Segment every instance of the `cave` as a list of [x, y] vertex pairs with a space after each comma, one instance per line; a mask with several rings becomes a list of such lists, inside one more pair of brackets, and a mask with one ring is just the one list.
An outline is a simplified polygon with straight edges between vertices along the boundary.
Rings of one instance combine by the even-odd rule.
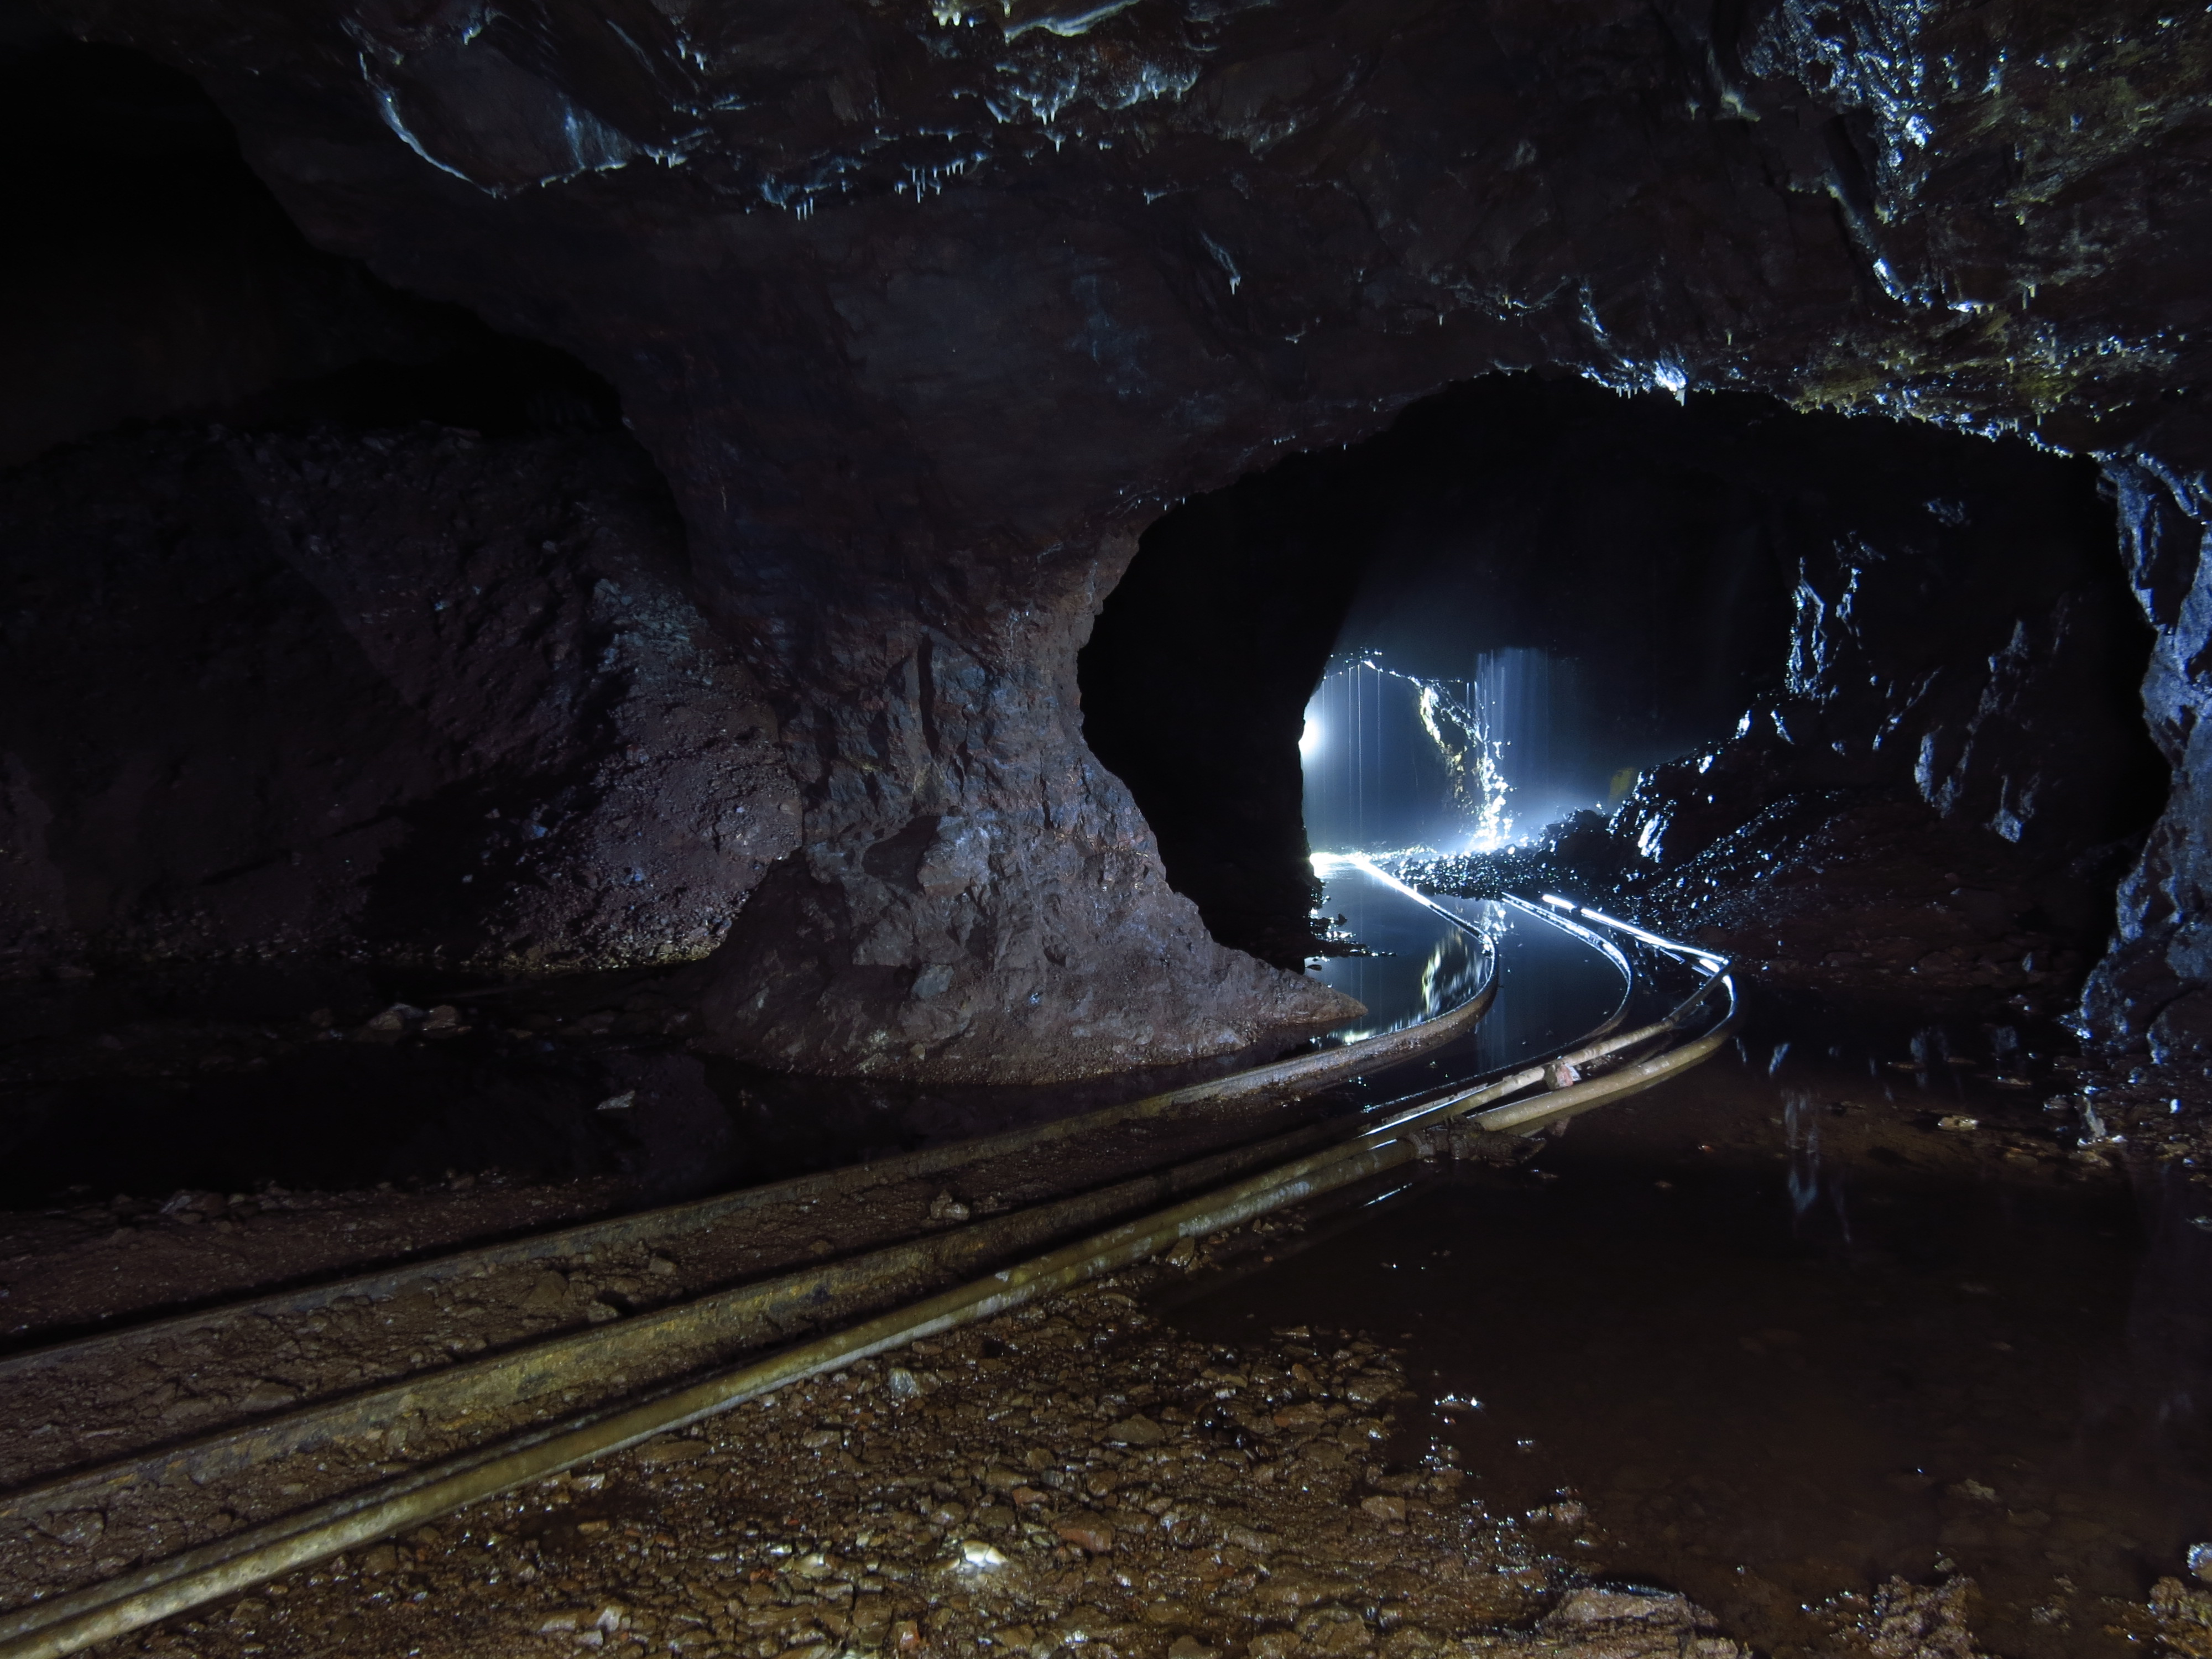
[[[1937, 824], [1972, 825], [2035, 863], [2078, 945], [2094, 951], [2112, 929], [2111, 889], [2165, 804], [2169, 771], [2142, 725], [2139, 692], [2152, 638], [2111, 554], [2117, 532], [2094, 467], [2032, 453], [2026, 445], [1790, 410], [1763, 398], [1621, 396], [1584, 382], [1516, 376], [1469, 383], [1412, 408], [1386, 434], [1335, 454], [1299, 457], [1179, 507], [1152, 526], [1080, 659], [1089, 745], [1126, 781], [1158, 837], [1170, 884], [1194, 900], [1216, 937], [1291, 968], [1318, 947], [1308, 931], [1312, 847], [1465, 842], [1476, 812], [1423, 814], [1449, 804], [1443, 751], [1408, 735], [1401, 769], [1424, 760], [1437, 775], [1366, 780], [1375, 819], [1356, 823], [1310, 793], [1316, 748], [1351, 708], [1317, 717], [1316, 685], [1368, 660], [1367, 697], [1399, 679], [1401, 729], [1420, 684], [1537, 678], [1504, 764], [1525, 775], [1502, 783], [1526, 840], [1583, 811], [1619, 814], [1617, 863], [1678, 868], [1792, 795], [1901, 793]], [[1684, 762], [1704, 779], [1717, 762], [1734, 787], [1685, 802]], [[1608, 892], [1632, 871], [1583, 872]]]
[[0, 27], [9, 257], [0, 286], [0, 1653], [459, 1654], [640, 1646], [702, 1659], [937, 1659], [977, 1651], [1187, 1659], [2197, 1655], [2212, 1631], [2212, 856], [2194, 749], [2212, 612], [2201, 604], [2212, 16], [1980, 0], [1337, 6], [1323, 0], [419, 6], [34, 0]]

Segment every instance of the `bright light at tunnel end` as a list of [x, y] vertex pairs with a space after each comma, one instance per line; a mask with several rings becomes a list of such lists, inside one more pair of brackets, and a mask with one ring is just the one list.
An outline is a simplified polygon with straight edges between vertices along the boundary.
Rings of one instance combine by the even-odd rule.
[[1298, 745], [1302, 757], [1310, 758], [1318, 751], [1323, 741], [1322, 727], [1317, 720], [1310, 715], [1305, 719]]

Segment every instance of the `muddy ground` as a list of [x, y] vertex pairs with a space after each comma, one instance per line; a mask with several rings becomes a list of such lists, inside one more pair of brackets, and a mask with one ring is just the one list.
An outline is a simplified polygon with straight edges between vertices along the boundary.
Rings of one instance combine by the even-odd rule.
[[[1160, 1299], [1266, 1259], [1306, 1221], [1292, 1215], [977, 1328], [740, 1408], [697, 1431], [586, 1468], [100, 1650], [187, 1656], [459, 1656], [663, 1650], [706, 1659], [836, 1659], [841, 1653], [1110, 1655], [1115, 1659], [1283, 1659], [1498, 1652], [1725, 1659], [1749, 1640], [1663, 1585], [1613, 1579], [1609, 1516], [1577, 1494], [1501, 1507], [1420, 1434], [1396, 1331], [1279, 1328], [1228, 1346], [1188, 1340], [1158, 1319]], [[20, 1345], [91, 1319], [230, 1297], [635, 1203], [634, 1176], [536, 1180], [482, 1170], [350, 1191], [197, 1189], [110, 1202], [83, 1194], [0, 1216], [0, 1275]], [[1870, 1136], [2002, 1179], [2117, 1179], [2130, 1169], [2212, 1167], [2203, 1080], [2083, 1056], [1987, 986], [1978, 1045], [1903, 1039], [1881, 1068], [1894, 1108], [1847, 1120]], [[1938, 1572], [1830, 1599], [1812, 1655], [1888, 1659], [1977, 1652], [1972, 1581]], [[2212, 1607], [2199, 1586], [2172, 1577], [2141, 1601], [2083, 1609], [2100, 1631], [2212, 1659]], [[373, 1041], [363, 1019], [327, 1050], [380, 1057], [453, 1042], [415, 1029]], [[519, 1020], [505, 1040], [586, 1047], [585, 1013], [543, 1035]], [[1969, 1113], [1936, 1109], [1942, 1079], [1970, 1081], [1983, 1103]], [[1771, 1156], [1748, 1127], [1745, 1157]]]
[[[1586, 1564], [1585, 1513], [1571, 1501], [1526, 1516], [1492, 1515], [1462, 1495], [1460, 1471], [1407, 1463], [1391, 1440], [1403, 1370], [1372, 1336], [1290, 1327], [1233, 1349], [1179, 1341], [1144, 1311], [1161, 1281], [1207, 1265], [1196, 1255], [1183, 1266], [1146, 1266], [979, 1327], [747, 1405], [691, 1434], [669, 1437], [96, 1651], [226, 1656], [563, 1655], [588, 1650], [824, 1659], [841, 1654], [1087, 1653], [1146, 1659], [1504, 1654], [1731, 1659], [1742, 1650], [1685, 1599], [1648, 1586], [1611, 1584]], [[1895, 1586], [1868, 1601], [1858, 1626], [1866, 1653], [1962, 1652], [1966, 1589]], [[1261, 1228], [1231, 1246], [1262, 1250], [1273, 1229]]]

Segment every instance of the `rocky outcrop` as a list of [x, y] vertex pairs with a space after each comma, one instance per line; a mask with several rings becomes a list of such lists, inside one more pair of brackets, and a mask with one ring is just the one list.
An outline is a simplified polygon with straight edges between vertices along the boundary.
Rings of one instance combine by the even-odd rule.
[[797, 841], [797, 800], [757, 686], [679, 589], [683, 538], [648, 462], [620, 435], [487, 440], [449, 428], [254, 435], [189, 428], [100, 439], [0, 478], [0, 578], [9, 647], [0, 663], [0, 961], [9, 969], [308, 952], [508, 970], [686, 960], [714, 950], [752, 886]]
[[[1157, 1048], [1189, 1053], [1226, 1039], [1218, 1018], [1324, 1017], [1314, 996], [1207, 947], [1188, 903], [1168, 891], [1124, 792], [1085, 754], [1069, 705], [1073, 653], [1148, 517], [1278, 453], [1371, 434], [1410, 399], [1497, 369], [1547, 366], [1626, 390], [1738, 386], [1809, 404], [2033, 433], [2073, 452], [2120, 452], [2204, 365], [2208, 17], [2139, 7], [1888, 3], [1373, 4], [895, 5], [720, 10], [627, 0], [605, 8], [60, 0], [52, 15], [77, 33], [137, 45], [201, 76], [239, 126], [248, 157], [318, 245], [367, 259], [383, 277], [572, 351], [611, 380], [680, 504], [701, 602], [775, 699], [803, 778], [803, 854], [739, 919], [722, 962], [715, 1030], [738, 1052], [826, 1059], [859, 1033], [872, 1065], [961, 1068], [935, 1005], [1073, 1027], [1098, 989], [1077, 963], [1115, 960], [1113, 996], [1146, 1004]], [[1051, 1067], [1111, 1064], [1129, 1026]], [[960, 896], [988, 888], [1002, 920], [971, 928]]]
[[837, 672], [844, 695], [807, 699], [794, 715], [791, 743], [807, 803], [805, 846], [754, 895], [741, 927], [708, 967], [714, 978], [702, 1015], [723, 1047], [747, 1059], [793, 1069], [911, 1073], [981, 1083], [1084, 1075], [1240, 1050], [1270, 1031], [1341, 1022], [1358, 1004], [1217, 943], [1164, 878], [1152, 835], [1124, 789], [1083, 747], [1073, 679], [1075, 650], [1091, 605], [1065, 600], [1009, 617], [980, 658], [945, 632], [886, 619], [873, 639], [839, 638], [816, 672]]
[[2199, 718], [2211, 699], [2212, 592], [2206, 590], [2205, 544], [2212, 514], [2212, 426], [2191, 409], [2168, 415], [2106, 466], [2114, 485], [2129, 579], [2157, 635], [2142, 693], [2151, 733], [2172, 769], [2169, 805], [2152, 830], [2140, 860], [2119, 886], [2116, 939], [2090, 981], [2081, 1010], [2086, 1028], [2094, 1036], [2147, 1045], [2160, 1063], [2212, 1058], [2212, 936], [2206, 921], [2212, 878], [2212, 756], [2196, 740]]

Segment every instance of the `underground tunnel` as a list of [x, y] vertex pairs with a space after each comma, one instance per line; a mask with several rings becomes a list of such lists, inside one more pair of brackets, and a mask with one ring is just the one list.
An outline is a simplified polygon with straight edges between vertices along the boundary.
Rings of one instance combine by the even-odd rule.
[[2194, 732], [2203, 689], [2205, 20], [2133, 7], [2089, 18], [2039, 4], [1217, 5], [376, 6], [40, 0], [0, 27], [10, 251], [0, 336], [0, 1656], [643, 1652], [704, 1659], [1962, 1659], [2212, 1652], [2212, 1472], [2205, 1438], [2212, 1022]]

